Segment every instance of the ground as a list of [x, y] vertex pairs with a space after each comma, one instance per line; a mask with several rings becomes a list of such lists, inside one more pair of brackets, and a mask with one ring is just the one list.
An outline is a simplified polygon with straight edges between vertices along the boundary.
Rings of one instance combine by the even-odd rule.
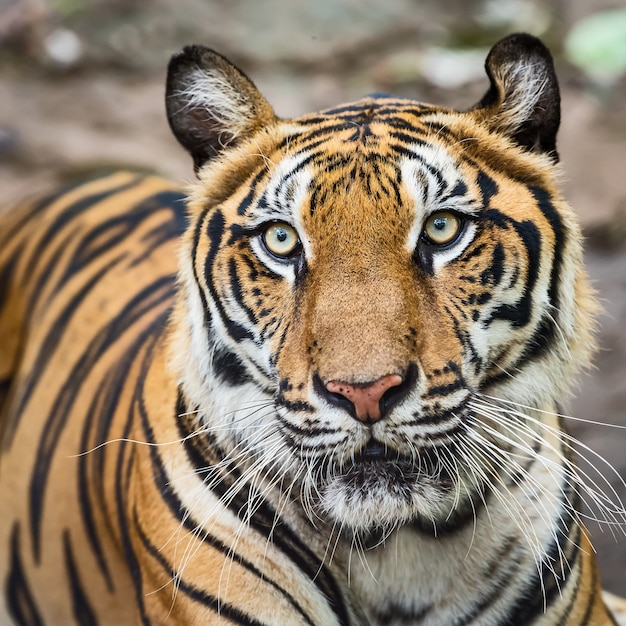
[[[239, 64], [254, 80], [280, 115], [290, 116], [345, 101], [373, 91], [387, 91], [464, 108], [473, 104], [487, 87], [481, 64], [490, 45], [507, 32], [525, 30], [542, 36], [555, 53], [563, 99], [563, 119], [559, 141], [565, 193], [580, 215], [588, 239], [587, 266], [605, 308], [601, 321], [596, 369], [584, 378], [567, 414], [603, 424], [567, 420], [572, 433], [612, 465], [614, 470], [590, 457], [626, 502], [626, 489], [620, 484], [626, 473], [626, 188], [624, 184], [626, 145], [626, 78], [601, 79], [587, 75], [569, 62], [563, 46], [573, 25], [585, 16], [621, 6], [620, 0], [553, 0], [540, 5], [526, 0], [473, 1], [451, 0], [319, 0], [314, 3], [303, 0], [181, 0], [177, 2], [124, 0], [6, 0], [0, 8], [0, 184], [2, 205], [51, 186], [56, 182], [103, 167], [131, 166], [153, 169], [182, 182], [194, 178], [189, 158], [172, 138], [163, 113], [163, 74], [169, 56], [186, 43], [202, 43], [215, 48]], [[626, 596], [626, 541], [622, 531], [600, 530], [590, 523], [606, 588]]]

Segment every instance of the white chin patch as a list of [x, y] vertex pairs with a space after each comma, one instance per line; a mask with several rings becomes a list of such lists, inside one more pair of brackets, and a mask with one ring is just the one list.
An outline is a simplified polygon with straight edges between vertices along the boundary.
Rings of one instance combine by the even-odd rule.
[[381, 464], [373, 463], [363, 466], [350, 468], [345, 474], [330, 478], [320, 489], [321, 499], [320, 504], [325, 515], [343, 526], [355, 531], [369, 531], [376, 528], [382, 528], [391, 530], [417, 519], [437, 520], [449, 514], [454, 498], [454, 487], [448, 483], [444, 483], [414, 472], [408, 473], [392, 463]]

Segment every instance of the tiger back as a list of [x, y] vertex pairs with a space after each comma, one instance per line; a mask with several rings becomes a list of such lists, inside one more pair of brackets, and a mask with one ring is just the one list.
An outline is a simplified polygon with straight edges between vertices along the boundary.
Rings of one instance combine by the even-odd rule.
[[[279, 119], [248, 78], [219, 54], [198, 46], [186, 48], [170, 61], [166, 102], [171, 129], [193, 158], [198, 180], [187, 193], [157, 177], [120, 172], [79, 184], [0, 218], [0, 582], [0, 624], [214, 624], [283, 625], [616, 624], [603, 599], [594, 553], [580, 516], [581, 482], [559, 410], [577, 373], [590, 362], [596, 304], [583, 270], [580, 228], [559, 190], [556, 143], [560, 114], [558, 87], [549, 51], [534, 37], [514, 34], [493, 46], [486, 65], [491, 87], [475, 108], [462, 112], [381, 95], [290, 120]], [[618, 522], [624, 523], [623, 505], [614, 503]]]

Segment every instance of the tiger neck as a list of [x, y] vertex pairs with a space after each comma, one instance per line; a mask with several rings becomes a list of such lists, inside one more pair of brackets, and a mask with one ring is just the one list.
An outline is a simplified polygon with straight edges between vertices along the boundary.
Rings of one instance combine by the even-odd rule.
[[[458, 517], [458, 523], [427, 529], [424, 524], [404, 526], [375, 548], [362, 550], [359, 556], [352, 555], [348, 574], [352, 591], [365, 605], [370, 624], [421, 623], [433, 624], [464, 623], [500, 623], [525, 624], [544, 619], [544, 604], [555, 598], [564, 603], [573, 593], [582, 563], [581, 546], [587, 538], [571, 506], [577, 507], [578, 494], [564, 472], [559, 476], [545, 476], [545, 465], [541, 465], [523, 482], [513, 482], [500, 492], [487, 492], [477, 501], [470, 517]], [[402, 606], [402, 621], [395, 622], [390, 616], [397, 616]], [[358, 543], [343, 547], [356, 552]]]

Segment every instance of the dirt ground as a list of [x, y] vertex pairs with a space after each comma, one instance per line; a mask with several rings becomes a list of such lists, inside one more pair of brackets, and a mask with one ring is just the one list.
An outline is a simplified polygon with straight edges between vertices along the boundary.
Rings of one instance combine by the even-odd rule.
[[[587, 15], [620, 6], [624, 0], [554, 0], [540, 4], [524, 0], [387, 0], [320, 0], [311, 3], [304, 0], [152, 0], [147, 2], [115, 0], [3, 0], [0, 4], [0, 200], [4, 205], [78, 174], [103, 167], [128, 166], [152, 169], [183, 182], [193, 179], [191, 161], [170, 135], [163, 111], [163, 74], [169, 56], [186, 43], [205, 43], [236, 61], [253, 79], [281, 115], [289, 116], [331, 105], [374, 91], [387, 91], [458, 107], [470, 107], [487, 87], [481, 66], [489, 46], [507, 32], [525, 30], [542, 36], [555, 53], [563, 99], [563, 119], [559, 142], [565, 192], [579, 213], [588, 238], [588, 268], [606, 311], [601, 320], [597, 368], [583, 379], [575, 399], [567, 407], [568, 414], [607, 425], [568, 420], [571, 432], [615, 468], [591, 459], [626, 503], [626, 489], [620, 482], [626, 474], [626, 354], [626, 80], [622, 77], [610, 82], [595, 82], [567, 61], [562, 45], [573, 24]], [[604, 587], [626, 596], [626, 541], [623, 528], [613, 533], [590, 526], [600, 558]]]

